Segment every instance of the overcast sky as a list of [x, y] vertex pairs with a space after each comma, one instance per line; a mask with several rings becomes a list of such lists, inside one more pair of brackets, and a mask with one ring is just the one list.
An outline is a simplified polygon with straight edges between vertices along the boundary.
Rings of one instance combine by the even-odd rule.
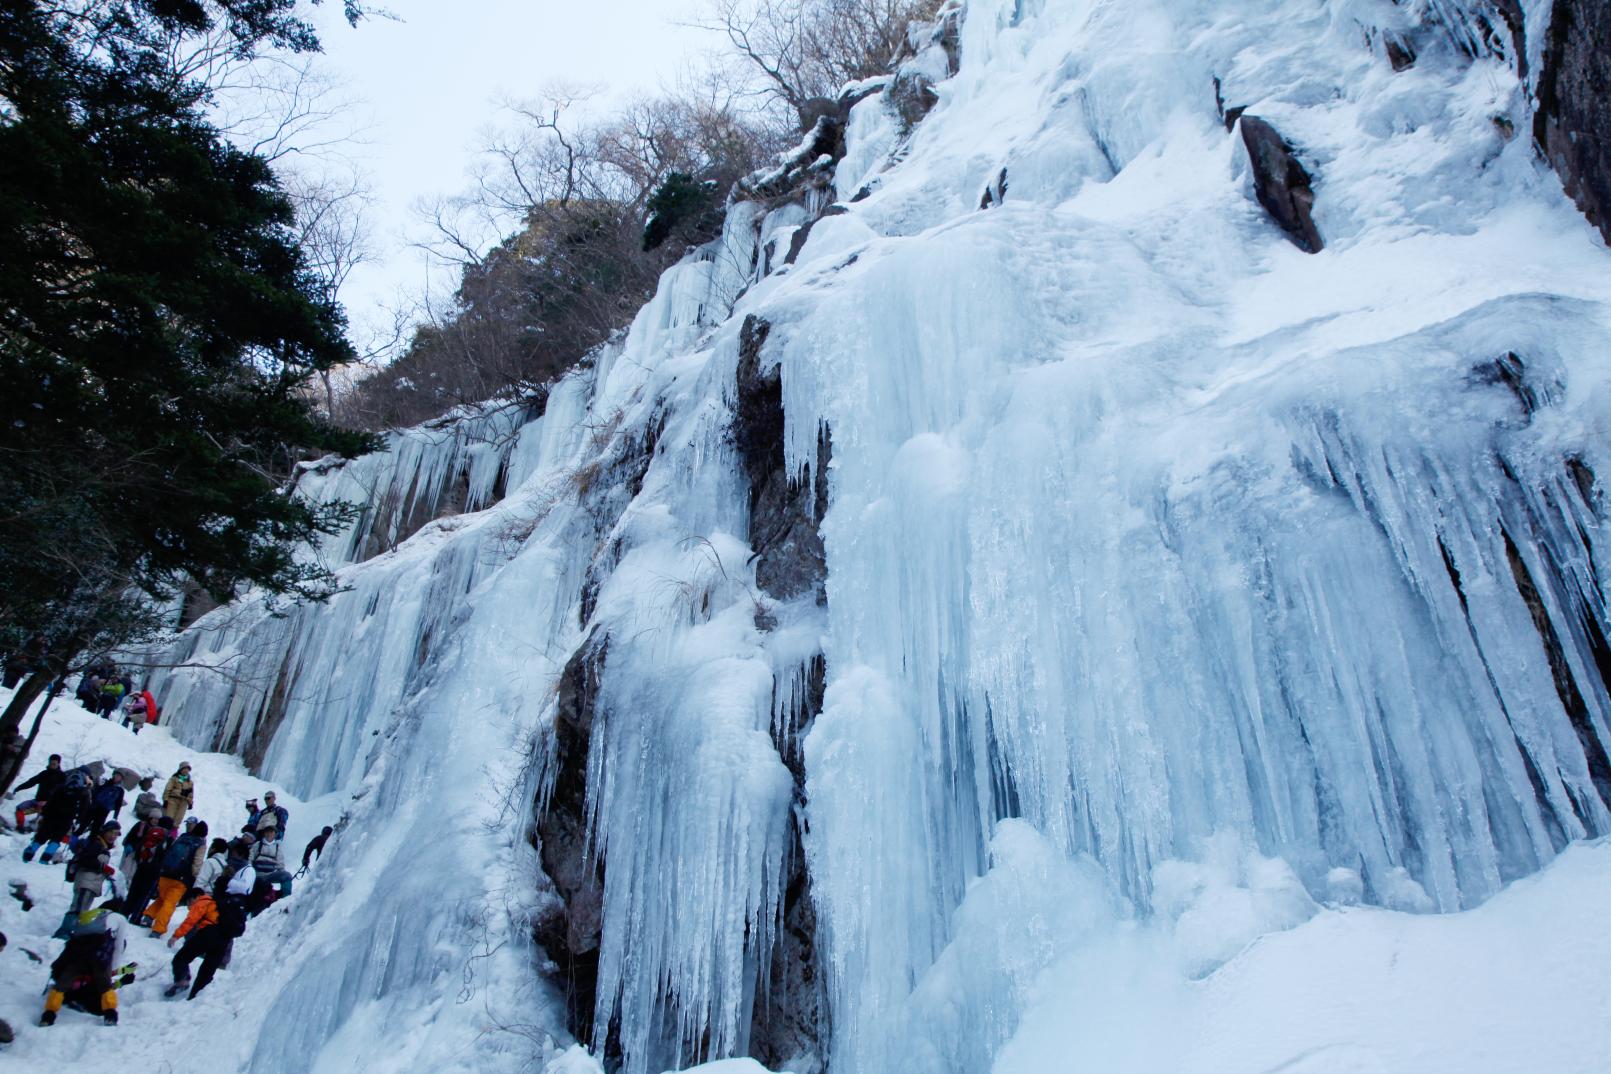
[[327, 69], [342, 79], [368, 116], [364, 144], [356, 150], [374, 191], [374, 262], [356, 270], [342, 293], [358, 335], [375, 317], [377, 306], [390, 303], [399, 292], [418, 292], [426, 283], [424, 257], [406, 246], [409, 234], [418, 232], [409, 209], [421, 197], [459, 191], [465, 184], [478, 132], [495, 119], [500, 97], [533, 97], [547, 84], [558, 82], [600, 84], [619, 97], [665, 84], [713, 42], [710, 36], [675, 24], [699, 6], [691, 0], [380, 0], [398, 21], [371, 18], [352, 30], [339, 18], [340, 2], [329, 0], [313, 11], [321, 32]]

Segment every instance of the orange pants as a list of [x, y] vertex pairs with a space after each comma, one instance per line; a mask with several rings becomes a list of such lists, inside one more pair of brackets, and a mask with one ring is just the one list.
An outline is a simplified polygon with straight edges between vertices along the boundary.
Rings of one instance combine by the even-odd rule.
[[158, 882], [158, 896], [145, 910], [145, 915], [151, 918], [151, 927], [154, 934], [161, 935], [166, 931], [171, 917], [187, 888], [186, 882], [177, 879], [161, 878]]

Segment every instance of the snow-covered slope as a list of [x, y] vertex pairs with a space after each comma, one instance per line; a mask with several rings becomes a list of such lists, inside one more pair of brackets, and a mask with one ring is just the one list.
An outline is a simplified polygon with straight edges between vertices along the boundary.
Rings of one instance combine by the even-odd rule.
[[[0, 1014], [16, 1031], [16, 1044], [0, 1053], [0, 1070], [104, 1069], [129, 1065], [156, 1070], [194, 1068], [202, 1058], [215, 1070], [241, 1070], [267, 1011], [261, 998], [283, 988], [312, 954], [313, 936], [273, 908], [255, 921], [215, 985], [191, 1003], [163, 999], [174, 952], [144, 929], [126, 927], [122, 963], [137, 962], [136, 982], [120, 991], [121, 1022], [116, 1029], [103, 1028], [98, 1018], [68, 1010], [49, 1031], [36, 1028], [52, 961], [62, 946], [51, 938], [72, 897], [61, 866], [20, 860], [28, 839], [8, 828], [0, 836], [0, 893], [22, 883], [34, 904], [30, 911], [8, 896], [0, 906], [0, 930], [8, 939], [0, 958]], [[195, 794], [193, 814], [208, 822], [212, 836], [233, 836], [245, 821], [244, 802], [272, 790], [288, 812], [286, 858], [296, 870], [304, 845], [326, 825], [339, 826], [346, 796], [337, 794], [304, 802], [281, 786], [249, 774], [236, 756], [194, 751], [175, 741], [164, 726], [146, 728], [137, 738], [114, 721], [99, 719], [64, 697], [50, 708], [25, 774], [32, 775], [52, 753], [62, 754], [65, 769], [98, 761], [156, 777], [157, 793], [182, 762], [191, 763]], [[354, 879], [332, 864], [317, 861], [305, 877], [296, 881], [295, 899], [361, 898]], [[128, 832], [135, 795], [130, 795], [119, 819]], [[345, 827], [327, 845], [332, 854], [345, 838]], [[8, 814], [28, 793], [6, 803]], [[10, 699], [10, 691], [0, 690], [0, 703]]]
[[[1426, 984], [1470, 976], [1438, 929], [1372, 909], [1310, 919], [1320, 902], [1424, 913], [1472, 908], [1611, 824], [1602, 496], [1611, 367], [1611, 256], [1527, 140], [1549, 3], [978, 0], [952, 8], [899, 77], [855, 87], [842, 146], [821, 127], [794, 165], [752, 182], [720, 241], [671, 270], [628, 334], [555, 388], [542, 417], [490, 437], [457, 432], [306, 479], [311, 496], [390, 489], [383, 537], [350, 536], [330, 555], [361, 559], [437, 512], [446, 487], [477, 512], [436, 519], [392, 550], [343, 569], [350, 591], [280, 618], [251, 603], [214, 612], [179, 640], [175, 662], [227, 664], [229, 677], [183, 667], [157, 684], [183, 739], [237, 751], [299, 795], [356, 794], [342, 865], [364, 881], [363, 897], [299, 899], [292, 915], [322, 937], [253, 1036], [251, 1070], [331, 1069], [359, 1050], [373, 1069], [519, 1069], [571, 1031], [632, 1074], [750, 1053], [780, 1068], [837, 1072], [1210, 1069], [1238, 1043], [1196, 1028], [1162, 1057], [1140, 1050], [1169, 1020], [1093, 1018], [1090, 974], [1118, 981], [1110, 995], [1243, 1029], [1301, 957], [1338, 960], [1403, 929]], [[1414, 1018], [1442, 1068], [1506, 1070], [1504, 1050], [1456, 1040], [1494, 1025], [1382, 1000], [1390, 974], [1356, 961], [1338, 979], [1358, 996], [1345, 1040], [1294, 1014], [1247, 1069], [1399, 1069]], [[1606, 984], [1590, 949], [1575, 963], [1559, 932], [1516, 955], [1516, 921], [1587, 886], [1565, 879], [1557, 890], [1458, 918], [1459, 945], [1490, 943], [1496, 971]], [[1297, 927], [1232, 962], [1261, 933]], [[394, 503], [431, 488], [425, 509]]]

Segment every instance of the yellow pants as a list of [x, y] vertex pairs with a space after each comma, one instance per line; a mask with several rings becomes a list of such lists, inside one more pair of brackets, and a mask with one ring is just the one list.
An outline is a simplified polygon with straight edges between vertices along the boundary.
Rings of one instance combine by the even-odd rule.
[[[65, 992], [51, 987], [47, 993], [44, 1010], [55, 1013], [60, 1011], [65, 999]], [[108, 989], [101, 994], [101, 1013], [116, 1010], [118, 1006], [116, 989]]]
[[171, 917], [187, 888], [185, 882], [176, 879], [162, 878], [157, 881], [158, 896], [145, 910], [145, 915], [151, 919], [151, 927], [154, 934], [161, 935], [166, 931]]

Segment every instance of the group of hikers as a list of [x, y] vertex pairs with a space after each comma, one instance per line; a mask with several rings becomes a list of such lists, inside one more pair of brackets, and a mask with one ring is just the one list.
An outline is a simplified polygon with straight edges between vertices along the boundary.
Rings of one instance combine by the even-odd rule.
[[[65, 880], [72, 885], [72, 902], [54, 936], [66, 945], [53, 964], [40, 1025], [51, 1026], [64, 1004], [101, 1016], [108, 1025], [118, 1023], [117, 989], [134, 981], [135, 964], [120, 965], [124, 925], [147, 928], [177, 951], [172, 960], [173, 980], [165, 995], [196, 997], [228, 961], [233, 943], [252, 917], [291, 893], [294, 877], [287, 867], [283, 844], [290, 814], [272, 791], [244, 802], [244, 822], [228, 838], [213, 835], [208, 822], [190, 814], [196, 792], [189, 762], [181, 764], [157, 795], [154, 777], [118, 766], [102, 779], [107, 766], [98, 761], [64, 771], [60, 755], [51, 755], [46, 767], [13, 791], [32, 794], [14, 810], [19, 832], [35, 824], [22, 860], [66, 865]], [[333, 830], [327, 826], [304, 848], [300, 877], [321, 853]], [[128, 795], [137, 793], [126, 832], [120, 820]], [[12, 893], [27, 909], [32, 905], [24, 884], [16, 883]], [[191, 965], [201, 962], [192, 981]]]
[[123, 726], [138, 734], [144, 725], [157, 723], [160, 713], [154, 697], [148, 689], [136, 691], [128, 673], [120, 674], [114, 665], [106, 664], [86, 670], [76, 689], [76, 696], [82, 706], [108, 720], [121, 710]]

